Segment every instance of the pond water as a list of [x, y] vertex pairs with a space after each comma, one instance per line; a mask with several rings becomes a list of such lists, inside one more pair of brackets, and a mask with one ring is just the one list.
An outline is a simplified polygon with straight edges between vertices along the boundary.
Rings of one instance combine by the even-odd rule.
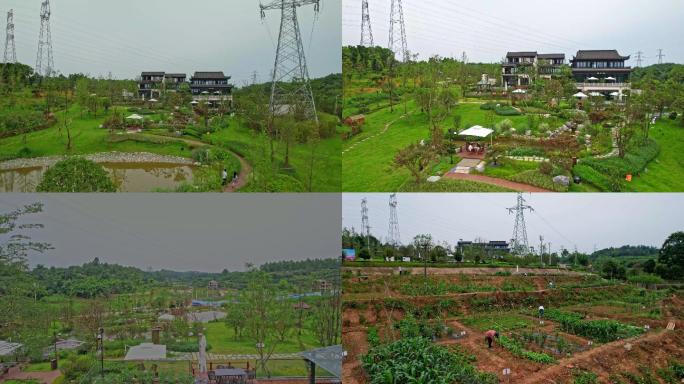
[[[101, 164], [110, 175], [119, 192], [150, 192], [157, 189], [173, 189], [186, 182], [192, 183], [194, 166], [182, 164], [156, 163], [103, 163]], [[36, 167], [6, 170], [0, 170], [0, 192], [14, 192], [18, 193], [35, 192], [44, 172], [48, 168], [40, 166]]]

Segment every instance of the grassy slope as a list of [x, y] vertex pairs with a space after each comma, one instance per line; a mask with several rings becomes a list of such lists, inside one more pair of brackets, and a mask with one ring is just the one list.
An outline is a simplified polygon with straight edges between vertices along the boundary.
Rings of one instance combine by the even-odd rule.
[[[257, 354], [253, 341], [246, 337], [236, 340], [234, 338], [234, 331], [223, 322], [213, 322], [206, 324], [206, 330], [207, 342], [212, 346], [210, 353], [221, 354]], [[275, 349], [275, 353], [294, 353], [319, 347], [312, 333], [308, 330], [304, 328], [301, 338], [301, 346], [294, 332], [286, 341], [279, 344]]]
[[684, 191], [684, 129], [679, 118], [675, 121], [667, 119], [657, 121], [656, 126], [651, 129], [650, 137], [659, 143], [661, 151], [657, 158], [647, 166], [648, 171], [633, 180], [631, 186], [635, 191], [642, 192], [680, 192]]
[[[99, 128], [106, 117], [100, 113], [97, 118], [91, 117], [85, 112], [82, 119], [77, 105], [70, 109], [68, 118], [72, 121], [70, 129], [73, 147], [70, 154], [86, 154], [109, 151], [132, 152], [146, 152], [187, 157], [191, 155], [185, 144], [177, 143], [163, 144], [165, 145], [146, 143], [128, 142], [109, 144], [105, 141], [109, 131]], [[57, 124], [50, 128], [28, 134], [26, 146], [31, 150], [31, 155], [36, 157], [66, 154], [67, 134], [63, 126], [63, 114], [59, 112]], [[23, 135], [3, 139], [0, 148], [0, 157], [15, 155], [23, 146]]]
[[[316, 151], [316, 158], [314, 166], [313, 185], [313, 190], [319, 192], [339, 192], [341, 183], [339, 170], [341, 167], [340, 150], [341, 140], [337, 137], [321, 140]], [[253, 163], [258, 151], [255, 144], [257, 139], [252, 131], [237, 120], [231, 120], [229, 126], [211, 135], [211, 142], [237, 152], [244, 156], [249, 162]], [[290, 162], [295, 170], [294, 176], [306, 185], [308, 177], [310, 146], [303, 144], [295, 144], [290, 149]], [[282, 161], [284, 157], [284, 146], [279, 145], [277, 158]]]
[[[395, 155], [402, 147], [429, 137], [429, 124], [427, 116], [421, 113], [414, 103], [410, 102], [408, 106], [409, 115], [405, 118], [399, 119], [403, 113], [403, 105], [397, 106], [392, 114], [388, 108], [369, 114], [366, 118], [366, 124], [363, 128], [363, 132], [343, 144], [343, 149], [347, 149], [356, 144], [354, 148], [342, 156], [342, 191], [373, 191], [378, 192], [399, 190], [411, 177], [408, 171], [394, 167], [393, 160]], [[461, 125], [465, 127], [477, 124], [483, 124], [486, 119], [486, 111], [480, 109], [478, 104], [462, 104], [452, 112], [461, 115]], [[503, 117], [495, 115], [494, 121], [498, 122], [507, 118], [513, 121], [514, 126], [523, 126], [526, 121], [524, 116]], [[386, 124], [396, 120], [384, 134], [362, 142], [362, 140], [379, 133], [383, 130]], [[450, 122], [446, 121], [445, 128]]]

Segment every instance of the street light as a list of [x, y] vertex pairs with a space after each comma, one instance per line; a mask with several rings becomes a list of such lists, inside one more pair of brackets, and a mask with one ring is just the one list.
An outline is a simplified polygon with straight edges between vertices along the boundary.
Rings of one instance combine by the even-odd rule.
[[98, 339], [100, 346], [100, 353], [101, 373], [101, 377], [104, 378], [104, 330], [101, 326], [98, 331], [97, 339]]

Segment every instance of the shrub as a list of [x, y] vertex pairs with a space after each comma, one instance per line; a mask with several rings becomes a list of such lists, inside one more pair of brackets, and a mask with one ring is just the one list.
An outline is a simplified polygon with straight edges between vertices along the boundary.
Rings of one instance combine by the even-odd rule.
[[499, 342], [503, 347], [509, 351], [514, 355], [520, 357], [539, 363], [546, 364], [553, 364], [557, 361], [551, 356], [545, 353], [540, 353], [524, 349], [522, 345], [516, 340], [503, 335], [499, 336]]
[[509, 130], [514, 127], [513, 126], [513, 122], [509, 119], [504, 119], [496, 125], [496, 128], [497, 132], [504, 132]]
[[503, 106], [495, 108], [495, 112], [496, 114], [502, 116], [517, 116], [522, 114], [518, 110], [513, 107], [509, 106]]
[[542, 149], [529, 147], [518, 147], [520, 148], [515, 148], [509, 151], [509, 155], [514, 156], [528, 156], [539, 157], [544, 156], [544, 152]]
[[552, 164], [550, 162], [546, 161], [542, 161], [539, 165], [539, 172], [546, 175], [550, 175], [552, 172], [554, 168]]
[[116, 187], [103, 167], [96, 163], [81, 157], [72, 157], [65, 160], [60, 161], [46, 171], [40, 183], [37, 188], [38, 192], [116, 192]]
[[548, 175], [543, 174], [538, 170], [532, 170], [526, 171], [508, 177], [509, 180], [526, 184], [558, 192], [564, 192], [568, 190], [568, 187], [554, 183], [552, 178]]
[[676, 119], [678, 115], [676, 111], [675, 113], [674, 111], [669, 113], [669, 117], [671, 120], [675, 120]]

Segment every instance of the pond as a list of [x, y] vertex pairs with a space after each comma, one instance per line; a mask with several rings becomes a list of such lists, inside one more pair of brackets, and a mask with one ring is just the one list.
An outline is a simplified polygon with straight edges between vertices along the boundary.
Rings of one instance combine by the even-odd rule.
[[[184, 183], [192, 183], [194, 166], [185, 164], [155, 163], [131, 163], [100, 163], [110, 175], [119, 192], [151, 192], [157, 189], [165, 189], [172, 190]], [[47, 168], [42, 166], [20, 168], [5, 170], [0, 170], [0, 192], [14, 192], [18, 193], [35, 192], [44, 172]]]

